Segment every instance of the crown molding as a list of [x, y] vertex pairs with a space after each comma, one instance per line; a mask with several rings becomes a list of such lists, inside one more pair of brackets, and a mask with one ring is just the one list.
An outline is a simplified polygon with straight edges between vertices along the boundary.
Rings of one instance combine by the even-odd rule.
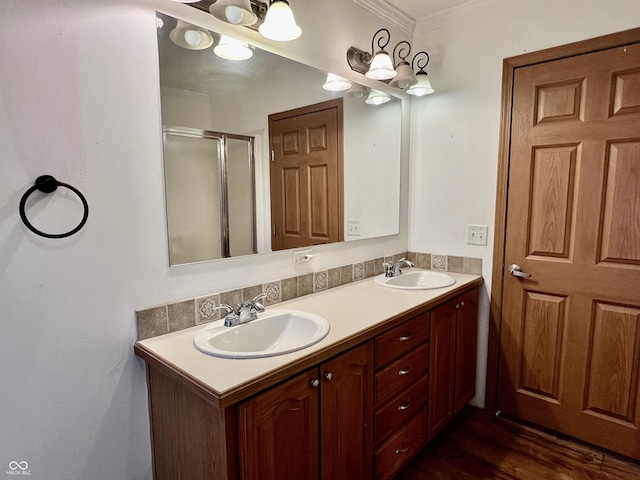
[[458, 21], [513, 2], [515, 0], [472, 0], [462, 4], [418, 19], [414, 31], [415, 35], [424, 34], [457, 22]]
[[416, 21], [400, 10], [390, 4], [385, 0], [352, 0], [357, 4], [363, 7], [401, 30], [411, 36], [413, 36], [416, 25]]

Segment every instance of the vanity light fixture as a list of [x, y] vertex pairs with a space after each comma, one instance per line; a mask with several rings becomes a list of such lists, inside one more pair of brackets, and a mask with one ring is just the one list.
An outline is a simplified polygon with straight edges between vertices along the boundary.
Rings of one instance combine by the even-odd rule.
[[209, 7], [210, 13], [215, 17], [227, 23], [244, 26], [252, 25], [256, 23], [258, 19], [257, 15], [253, 11], [251, 5], [250, 0], [218, 0]]
[[248, 44], [230, 37], [223, 35], [221, 35], [219, 44], [213, 49], [215, 54], [223, 59], [240, 61], [249, 59], [253, 56], [253, 52]]
[[386, 93], [374, 89], [370, 89], [368, 97], [365, 100], [365, 104], [378, 106], [388, 102], [391, 100], [391, 96]]
[[332, 73], [328, 73], [326, 81], [323, 85], [323, 89], [328, 91], [337, 92], [347, 91], [352, 87], [352, 83], [350, 81]]
[[[370, 79], [383, 80], [388, 80], [394, 78], [397, 74], [393, 67], [393, 63], [390, 56], [384, 49], [390, 43], [390, 32], [385, 28], [381, 28], [373, 35], [372, 42], [371, 53], [363, 51], [353, 46], [347, 50], [347, 60], [352, 70], [362, 73]], [[376, 37], [379, 50], [375, 51]]]
[[418, 81], [415, 77], [407, 59], [411, 52], [411, 46], [409, 42], [405, 41], [400, 41], [394, 48], [393, 53], [394, 61], [396, 57], [396, 53], [399, 60], [395, 69], [397, 76], [390, 82], [390, 86], [399, 88], [404, 90], [418, 83]]
[[169, 36], [173, 43], [183, 48], [191, 50], [200, 50], [208, 48], [213, 44], [213, 38], [207, 29], [191, 24], [182, 20], [178, 20], [175, 28], [170, 32]]
[[170, 0], [176, 3], [186, 3], [184, 4], [192, 3], [196, 3], [201, 0]]
[[301, 28], [297, 25], [292, 11], [287, 0], [271, 0], [264, 22], [259, 26], [258, 30], [261, 35], [266, 38], [277, 41], [288, 41], [296, 39], [301, 36]]
[[427, 76], [427, 72], [424, 70], [429, 62], [429, 56], [427, 52], [421, 51], [414, 56], [412, 63], [414, 70], [416, 65], [419, 69], [415, 76], [417, 83], [409, 87], [406, 93], [415, 96], [422, 96], [434, 93], [435, 90], [432, 87], [430, 81]]

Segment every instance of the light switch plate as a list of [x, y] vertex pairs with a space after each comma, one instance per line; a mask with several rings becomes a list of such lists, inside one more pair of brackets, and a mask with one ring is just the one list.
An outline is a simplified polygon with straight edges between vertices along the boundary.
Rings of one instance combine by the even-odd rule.
[[487, 245], [488, 226], [484, 225], [467, 225], [466, 243], [473, 245]]

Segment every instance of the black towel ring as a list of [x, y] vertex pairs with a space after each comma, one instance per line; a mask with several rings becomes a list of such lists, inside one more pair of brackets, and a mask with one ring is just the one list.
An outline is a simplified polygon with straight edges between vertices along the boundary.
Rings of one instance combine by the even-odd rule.
[[[63, 238], [68, 237], [78, 232], [85, 224], [88, 218], [88, 204], [85, 198], [79, 190], [72, 186], [58, 181], [53, 176], [47, 175], [42, 175], [37, 178], [34, 185], [27, 190], [20, 200], [19, 209], [20, 217], [27, 228], [37, 235], [48, 238]], [[65, 233], [57, 234], [51, 234], [43, 232], [35, 228], [28, 220], [25, 213], [25, 207], [27, 199], [35, 190], [39, 190], [45, 193], [50, 193], [56, 190], [58, 186], [66, 187], [74, 192], [81, 199], [84, 209], [83, 218], [77, 227]]]

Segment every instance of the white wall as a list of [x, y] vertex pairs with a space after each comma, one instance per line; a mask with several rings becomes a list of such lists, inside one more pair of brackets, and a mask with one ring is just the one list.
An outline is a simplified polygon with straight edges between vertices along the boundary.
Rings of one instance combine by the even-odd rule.
[[[12, 461], [28, 461], [32, 480], [80, 480], [151, 479], [151, 463], [144, 364], [132, 354], [136, 334], [134, 311], [163, 303], [294, 275], [290, 254], [286, 252], [173, 268], [168, 267], [161, 154], [162, 149], [157, 66], [155, 8], [218, 25], [213, 17], [167, 0], [51, 0], [46, 2], [3, 0], [0, 4], [0, 363], [0, 475]], [[264, 46], [283, 50], [300, 60], [311, 59], [314, 66], [351, 77], [343, 57], [351, 43], [366, 48], [381, 21], [349, 1], [325, 0], [321, 2], [295, 2], [296, 17], [304, 32], [300, 40], [282, 46], [264, 42]], [[80, 233], [66, 240], [48, 240], [37, 237], [25, 229], [18, 216], [18, 200], [38, 175], [48, 173], [81, 189], [90, 204], [89, 222]], [[322, 254], [312, 265], [317, 269], [377, 257], [406, 248], [406, 234], [379, 239], [317, 247]], [[77, 222], [80, 215], [72, 194], [61, 191], [28, 209], [34, 225], [61, 231]], [[406, 231], [406, 215], [402, 215], [400, 231]], [[407, 182], [407, 149], [403, 179]]]
[[[427, 70], [436, 94], [412, 100], [411, 135], [412, 153], [409, 250], [483, 258], [483, 274], [487, 283], [483, 298], [481, 321], [477, 404], [482, 404], [486, 371], [486, 343], [488, 323], [488, 298], [491, 282], [493, 232], [501, 95], [502, 59], [509, 57], [640, 26], [640, 2], [636, 0], [585, 0], [578, 2], [571, 0], [478, 0], [447, 12], [418, 22], [413, 44], [428, 51], [432, 58]], [[487, 247], [465, 245], [466, 224], [489, 224], [489, 243]]]

